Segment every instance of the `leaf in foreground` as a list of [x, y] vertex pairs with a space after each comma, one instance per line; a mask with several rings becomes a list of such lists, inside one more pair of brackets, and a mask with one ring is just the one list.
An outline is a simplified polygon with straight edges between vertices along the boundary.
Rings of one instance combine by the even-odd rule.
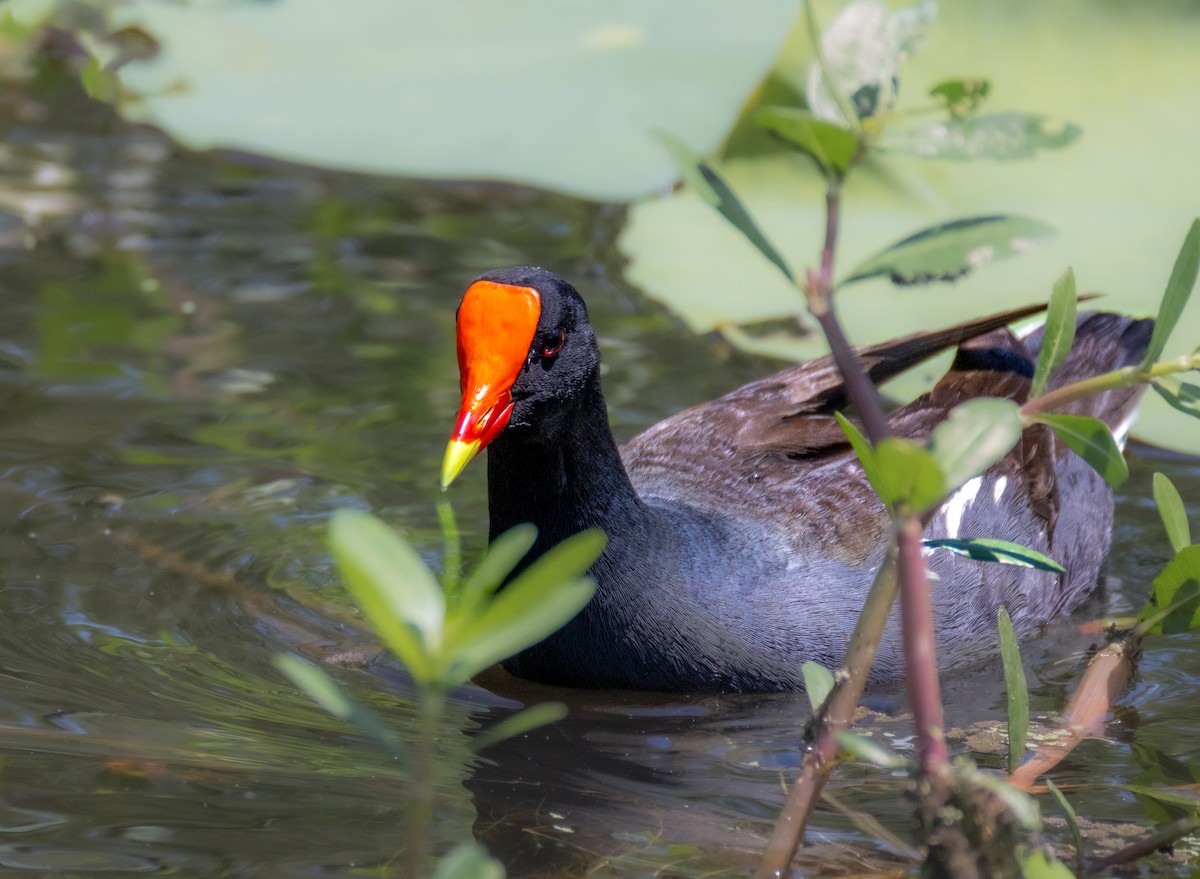
[[433, 875], [433, 879], [505, 879], [505, 868], [500, 862], [493, 858], [481, 844], [473, 841], [457, 845], [441, 858]]
[[1035, 220], [1015, 215], [993, 215], [959, 219], [924, 229], [894, 244], [867, 260], [842, 281], [842, 285], [882, 276], [899, 285], [912, 285], [955, 280], [996, 260], [1031, 250], [1041, 241], [1053, 235], [1052, 227]]
[[341, 576], [375, 631], [419, 682], [430, 683], [436, 674], [431, 658], [439, 644], [445, 616], [445, 598], [441, 586], [413, 548], [390, 527], [376, 518], [360, 511], [341, 509], [332, 516], [329, 529], [329, 544]]
[[1062, 364], [1074, 343], [1076, 328], [1077, 297], [1075, 276], [1069, 267], [1054, 285], [1046, 317], [1044, 334], [1029, 394], [1029, 398], [1036, 398], [1045, 393], [1051, 379]]
[[859, 146], [858, 141], [853, 133], [835, 124], [815, 118], [809, 111], [800, 108], [781, 106], [762, 107], [754, 116], [757, 124], [813, 159], [827, 176], [843, 178], [857, 154]]
[[835, 738], [840, 748], [856, 759], [873, 764], [882, 768], [901, 768], [905, 766], [907, 761], [888, 747], [869, 737], [844, 731], [835, 732]]
[[1008, 756], [1008, 772], [1014, 772], [1024, 756], [1029, 722], [1028, 689], [1017, 640], [1011, 619], [1005, 607], [1001, 606], [998, 611], [998, 624], [1007, 706]]
[[1191, 543], [1190, 528], [1182, 498], [1173, 483], [1164, 474], [1156, 472], [1153, 478], [1153, 495], [1166, 532], [1174, 551], [1178, 553]]
[[1174, 408], [1195, 418], [1200, 418], [1200, 386], [1185, 382], [1175, 376], [1169, 375], [1155, 378], [1151, 384], [1155, 392]]
[[1017, 404], [1011, 400], [985, 397], [969, 400], [954, 408], [931, 434], [928, 449], [945, 473], [946, 488], [951, 491], [983, 472], [1006, 455], [1019, 440], [1024, 427]]
[[759, 252], [779, 269], [789, 281], [795, 282], [794, 275], [784, 259], [769, 241], [732, 189], [711, 165], [682, 141], [665, 132], [658, 132], [659, 138], [673, 158], [682, 176], [698, 195], [711, 205], [747, 239]]
[[1178, 605], [1150, 630], [1154, 632], [1170, 634], [1192, 631], [1200, 626], [1200, 545], [1190, 545], [1180, 550], [1153, 581], [1153, 596], [1138, 616], [1144, 620], [1173, 605]]
[[927, 159], [968, 161], [978, 159], [1007, 161], [1034, 158], [1040, 150], [1062, 149], [1077, 141], [1083, 132], [1079, 126], [1039, 114], [1015, 113], [999, 113], [990, 115], [959, 118], [908, 129], [896, 133], [880, 144], [880, 148], [888, 152], [901, 153]]
[[813, 713], [817, 713], [825, 702], [834, 686], [834, 675], [826, 668], [813, 660], [808, 660], [802, 664], [801, 669], [804, 681], [806, 693]]
[[886, 437], [875, 448], [875, 463], [878, 473], [879, 484], [877, 490], [885, 504], [893, 508], [903, 503], [910, 504], [914, 510], [919, 511], [929, 508], [943, 498], [946, 481], [939, 464], [929, 452], [912, 441], [897, 437]]
[[957, 117], [964, 116], [976, 111], [988, 96], [991, 88], [990, 80], [983, 78], [956, 78], [942, 81], [930, 89], [929, 94], [943, 103], [948, 112]]
[[1024, 879], [1076, 879], [1072, 871], [1042, 848], [1037, 848], [1020, 856], [1021, 869]]
[[975, 560], [1005, 564], [1060, 573], [1064, 573], [1065, 569], [1053, 559], [1035, 550], [1010, 541], [986, 538], [968, 539], [946, 538], [924, 540], [923, 544], [930, 549], [944, 549]]
[[1076, 861], [1077, 867], [1082, 865], [1085, 855], [1083, 839], [1076, 812], [1066, 797], [1058, 787], [1051, 779], [1047, 778], [1046, 783], [1048, 790], [1055, 799], [1063, 815], [1071, 834], [1076, 850]]
[[472, 751], [478, 752], [500, 742], [523, 734], [544, 725], [564, 719], [567, 715], [567, 706], [560, 702], [546, 702], [527, 708], [480, 732], [472, 738], [470, 745]]
[[1055, 435], [1103, 477], [1110, 486], [1116, 488], [1123, 484], [1129, 475], [1128, 466], [1107, 424], [1095, 417], [1064, 414], [1039, 414], [1034, 420], [1050, 427]]
[[324, 670], [310, 662], [290, 654], [279, 654], [273, 658], [273, 664], [324, 709], [334, 716], [351, 724], [394, 756], [406, 762], [411, 758], [407, 748], [378, 716], [351, 699]]
[[1176, 260], [1162, 300], [1148, 349], [1142, 363], [1142, 368], [1147, 368], [1157, 362], [1163, 352], [1195, 285], [1200, 265], [1200, 217], [1191, 224]]

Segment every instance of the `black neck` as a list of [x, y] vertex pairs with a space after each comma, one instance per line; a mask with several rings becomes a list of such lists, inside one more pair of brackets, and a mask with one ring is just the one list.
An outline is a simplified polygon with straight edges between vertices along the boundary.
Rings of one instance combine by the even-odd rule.
[[531, 522], [538, 528], [538, 539], [531, 557], [535, 557], [562, 540], [589, 527], [599, 527], [611, 535], [636, 519], [642, 506], [627, 476], [607, 420], [606, 406], [597, 375], [593, 375], [572, 412], [563, 413], [551, 436], [526, 428], [508, 429], [488, 447], [489, 510], [491, 539], [518, 523]]

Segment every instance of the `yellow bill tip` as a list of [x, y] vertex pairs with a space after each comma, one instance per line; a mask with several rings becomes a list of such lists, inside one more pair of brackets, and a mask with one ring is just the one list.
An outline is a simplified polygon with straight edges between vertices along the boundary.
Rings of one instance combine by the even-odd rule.
[[481, 445], [478, 440], [471, 442], [453, 439], [447, 445], [443, 461], [441, 480], [441, 487], [444, 492], [478, 453]]

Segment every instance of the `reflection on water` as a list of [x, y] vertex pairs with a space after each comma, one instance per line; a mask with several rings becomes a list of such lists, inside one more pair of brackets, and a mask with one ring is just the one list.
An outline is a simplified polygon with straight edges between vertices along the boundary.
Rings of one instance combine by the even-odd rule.
[[[44, 106], [10, 89], [0, 101], [8, 146], [0, 157], [0, 427], [0, 605], [6, 632], [0, 643], [0, 866], [44, 873], [348, 876], [396, 863], [404, 798], [403, 770], [285, 684], [269, 662], [277, 651], [360, 656], [367, 667], [333, 669], [346, 686], [403, 731], [412, 713], [404, 674], [380, 659], [345, 607], [321, 544], [326, 516], [340, 505], [370, 507], [400, 525], [436, 566], [441, 556], [433, 506], [441, 451], [456, 401], [452, 316], [463, 282], [495, 264], [545, 263], [582, 282], [602, 338], [611, 411], [620, 437], [767, 369], [689, 335], [623, 285], [609, 246], [620, 214], [554, 196], [487, 186], [431, 186], [303, 171], [217, 157], [180, 155], [156, 133], [115, 125], [102, 111], [66, 97]], [[599, 869], [607, 875], [709, 875], [749, 864], [783, 798], [782, 780], [800, 759], [802, 702], [794, 697], [698, 697], [549, 691], [496, 674], [459, 695], [455, 710], [464, 729], [488, 725], [523, 703], [561, 697], [572, 707], [568, 720], [491, 749], [469, 773], [462, 767], [443, 777], [438, 844], [448, 845], [472, 826], [517, 876]], [[1062, 772], [1062, 785], [1144, 779], [1152, 766], [1186, 768], [1200, 763], [1200, 723], [1193, 707], [1200, 657], [1192, 637], [1174, 636], [1149, 643], [1139, 679], [1108, 739], [1087, 743]], [[1117, 612], [1133, 608], [1168, 551], [1149, 500], [1151, 472], [1165, 470], [1188, 498], [1200, 497], [1200, 470], [1194, 463], [1134, 454], [1133, 477], [1121, 495], [1106, 605]], [[1067, 623], [1030, 649], [1036, 710], [1060, 706], [1085, 644]], [[847, 809], [869, 811], [902, 836], [908, 823], [895, 776], [850, 769], [835, 792]], [[961, 723], [1000, 715], [1004, 697], [994, 667], [947, 685], [953, 719]], [[865, 838], [841, 813], [825, 813], [816, 825], [817, 855], [829, 870], [858, 869]], [[1082, 786], [1071, 792], [1078, 811], [1093, 818], [1145, 820], [1134, 798]], [[486, 533], [482, 471], [456, 485], [454, 500], [471, 546]], [[903, 717], [872, 719], [899, 749], [909, 748]]]

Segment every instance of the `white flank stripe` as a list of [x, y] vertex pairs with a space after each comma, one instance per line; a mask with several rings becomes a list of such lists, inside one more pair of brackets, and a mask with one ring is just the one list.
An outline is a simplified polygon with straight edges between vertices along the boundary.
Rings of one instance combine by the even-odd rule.
[[943, 506], [946, 518], [947, 537], [957, 539], [966, 508], [974, 501], [982, 486], [983, 477], [975, 477], [967, 482], [952, 495]]

